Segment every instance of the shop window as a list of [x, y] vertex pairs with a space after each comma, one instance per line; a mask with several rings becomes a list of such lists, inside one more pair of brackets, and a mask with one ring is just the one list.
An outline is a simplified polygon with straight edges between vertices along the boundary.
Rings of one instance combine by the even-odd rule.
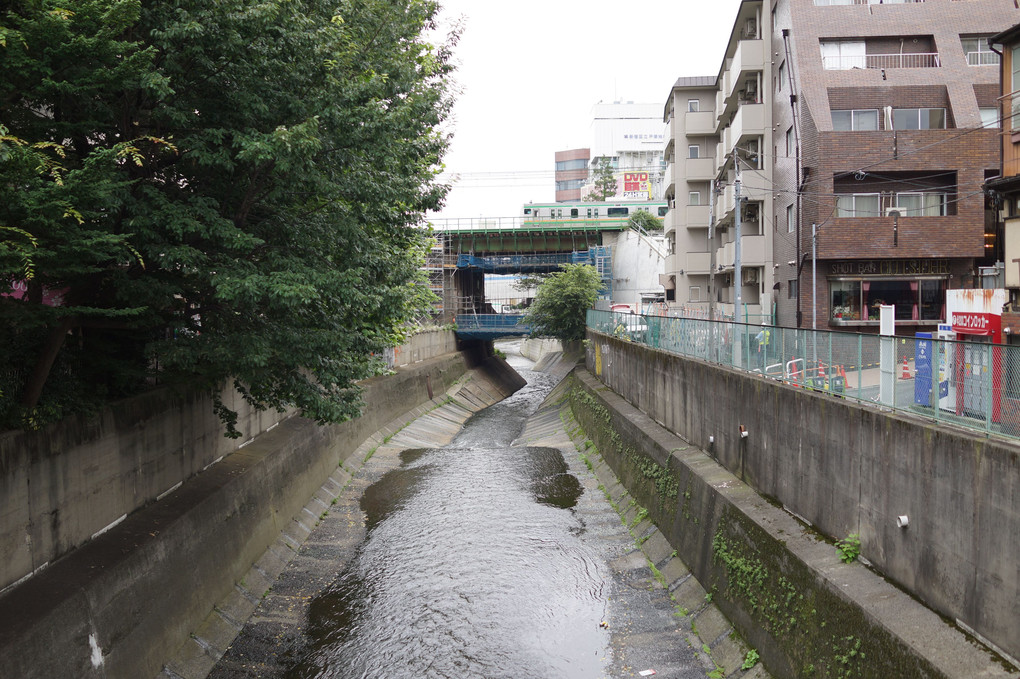
[[830, 282], [830, 318], [834, 321], [866, 321], [879, 322], [881, 305], [893, 305], [895, 309], [895, 319], [899, 321], [940, 321], [945, 315], [944, 305], [946, 282], [942, 279], [923, 280], [897, 279], [880, 279], [876, 280], [839, 280]]

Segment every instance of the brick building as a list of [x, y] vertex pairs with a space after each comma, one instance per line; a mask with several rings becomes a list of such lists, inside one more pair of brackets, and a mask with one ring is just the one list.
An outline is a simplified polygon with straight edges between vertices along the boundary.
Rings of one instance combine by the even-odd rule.
[[[741, 3], [725, 60], [716, 81], [717, 184], [714, 211], [725, 241], [730, 213], [745, 216], [741, 242], [760, 236], [768, 252], [759, 274], [742, 277], [744, 303], [749, 297], [784, 326], [878, 330], [878, 304], [894, 304], [901, 333], [932, 328], [944, 315], [946, 289], [978, 286], [978, 267], [995, 262], [1000, 246], [995, 237], [993, 212], [988, 209], [982, 185], [999, 172], [998, 105], [999, 58], [987, 39], [1020, 19], [1014, 0], [928, 0], [920, 2], [849, 0], [778, 0]], [[735, 149], [744, 192], [754, 209], [731, 213]], [[765, 51], [760, 74], [749, 55], [757, 53], [760, 44]], [[736, 295], [721, 288], [714, 297], [725, 302]], [[762, 134], [756, 140], [750, 120], [762, 125]], [[765, 104], [760, 117], [753, 107]], [[746, 95], [753, 83], [756, 97]]]

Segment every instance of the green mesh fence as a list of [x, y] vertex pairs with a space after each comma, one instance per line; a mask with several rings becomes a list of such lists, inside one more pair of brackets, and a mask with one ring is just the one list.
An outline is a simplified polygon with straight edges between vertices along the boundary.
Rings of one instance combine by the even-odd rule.
[[940, 422], [1020, 438], [1020, 347], [922, 337], [886, 337], [834, 331], [815, 331], [754, 324], [588, 310], [587, 325], [595, 331], [669, 352], [753, 373], [803, 388], [872, 405], [904, 411]]

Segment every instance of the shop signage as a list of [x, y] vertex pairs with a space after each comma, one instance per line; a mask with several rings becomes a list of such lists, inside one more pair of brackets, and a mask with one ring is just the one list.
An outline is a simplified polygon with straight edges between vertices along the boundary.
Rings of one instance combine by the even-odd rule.
[[996, 321], [998, 317], [993, 318], [992, 314], [969, 312], [958, 312], [953, 312], [952, 327], [955, 332], [967, 334], [976, 334], [980, 335], [991, 334], [998, 324]]
[[919, 276], [930, 275], [947, 276], [951, 274], [950, 259], [891, 259], [887, 260], [851, 260], [830, 262], [831, 275], [872, 276]]

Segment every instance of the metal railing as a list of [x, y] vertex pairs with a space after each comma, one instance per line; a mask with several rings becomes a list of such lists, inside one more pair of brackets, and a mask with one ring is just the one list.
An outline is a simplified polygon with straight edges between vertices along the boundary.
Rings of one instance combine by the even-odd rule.
[[1020, 438], [1020, 347], [917, 337], [887, 337], [835, 331], [820, 331], [699, 319], [629, 314], [588, 310], [587, 325], [593, 330], [671, 353], [753, 373], [794, 386], [860, 402], [867, 405], [901, 411], [929, 418], [937, 423], [950, 423], [979, 431]]
[[915, 68], [929, 68], [941, 66], [938, 52], [926, 53], [876, 54], [840, 56], [833, 55], [823, 56], [823, 68], [831, 70], [870, 69]]

